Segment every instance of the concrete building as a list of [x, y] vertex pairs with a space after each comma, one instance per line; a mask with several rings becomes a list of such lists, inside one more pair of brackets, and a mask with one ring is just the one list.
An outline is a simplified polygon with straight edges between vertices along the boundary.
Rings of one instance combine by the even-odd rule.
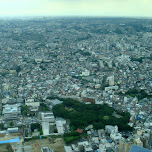
[[56, 120], [56, 125], [58, 133], [59, 133], [63, 134], [64, 132], [64, 127], [62, 123], [62, 121], [58, 120], [57, 122]]
[[105, 131], [109, 134], [113, 134], [118, 132], [118, 126], [116, 126], [106, 125], [105, 127]]
[[89, 76], [90, 75], [90, 71], [86, 69], [84, 72], [82, 72], [81, 76]]
[[119, 142], [119, 152], [129, 152], [131, 148], [131, 147], [134, 143], [134, 140], [132, 139], [126, 139], [128, 140], [124, 139], [121, 139]]
[[102, 144], [100, 144], [99, 147], [98, 152], [106, 152], [106, 146]]
[[72, 146], [64, 146], [64, 148], [65, 152], [73, 152], [73, 151], [71, 147]]
[[7, 131], [9, 133], [18, 133], [19, 129], [18, 127], [14, 128], [8, 128]]
[[122, 137], [123, 136], [119, 133], [117, 132], [113, 134], [110, 134], [111, 139], [114, 141], [119, 143], [119, 141]]
[[108, 92], [114, 90], [118, 90], [119, 87], [117, 86], [112, 86], [108, 87], [105, 87], [105, 91]]
[[79, 151], [84, 151], [84, 147], [86, 146], [90, 146], [89, 145], [88, 141], [83, 141], [85, 142], [79, 142], [78, 144], [78, 148], [81, 150]]
[[91, 146], [86, 145], [84, 148], [84, 152], [93, 152], [93, 148], [92, 150]]
[[109, 86], [113, 86], [114, 84], [114, 76], [110, 76], [109, 78], [108, 76]]
[[43, 135], [49, 135], [50, 133], [50, 126], [48, 122], [43, 121], [42, 124]]
[[41, 152], [54, 152], [54, 150], [51, 150], [50, 147], [42, 147], [41, 150]]
[[40, 63], [44, 60], [39, 58], [38, 58], [36, 59], [35, 60], [36, 63]]
[[45, 113], [41, 113], [41, 117], [42, 121], [48, 122], [49, 124], [53, 123], [54, 125], [55, 120], [53, 112], [49, 112]]
[[18, 115], [22, 114], [21, 113], [20, 104], [15, 104], [11, 105], [7, 104], [3, 106], [3, 110], [2, 114], [4, 119], [18, 119]]
[[43, 134], [44, 135], [49, 135], [50, 133], [50, 127], [55, 125], [55, 120], [54, 116], [52, 112], [47, 112], [49, 113], [41, 113], [42, 126]]
[[33, 98], [29, 98], [25, 100], [25, 105], [26, 105], [30, 108], [31, 112], [35, 112], [38, 111], [40, 104], [40, 102], [34, 102], [34, 99]]

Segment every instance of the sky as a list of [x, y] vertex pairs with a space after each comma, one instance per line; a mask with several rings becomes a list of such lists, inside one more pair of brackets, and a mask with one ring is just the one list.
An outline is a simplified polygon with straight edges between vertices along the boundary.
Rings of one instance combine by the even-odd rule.
[[0, 0], [0, 16], [119, 16], [148, 17], [152, 17], [152, 0]]

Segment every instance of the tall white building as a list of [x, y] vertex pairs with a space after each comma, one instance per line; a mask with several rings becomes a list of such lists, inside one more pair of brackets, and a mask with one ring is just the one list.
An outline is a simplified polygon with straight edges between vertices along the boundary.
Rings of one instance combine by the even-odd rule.
[[55, 125], [55, 120], [54, 116], [52, 112], [49, 112], [45, 113], [41, 113], [42, 125], [43, 135], [49, 135], [50, 133], [50, 127], [54, 125]]
[[64, 127], [62, 123], [62, 121], [58, 120], [57, 122], [56, 120], [56, 125], [58, 133], [62, 133], [60, 134], [64, 133]]
[[113, 86], [114, 84], [114, 76], [109, 76], [111, 77], [108, 77], [109, 82], [109, 86]]

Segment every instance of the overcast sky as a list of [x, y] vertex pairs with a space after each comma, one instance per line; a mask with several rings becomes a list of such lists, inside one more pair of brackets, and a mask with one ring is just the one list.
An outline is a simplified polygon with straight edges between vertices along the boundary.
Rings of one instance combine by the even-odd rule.
[[32, 16], [41, 16], [45, 15], [54, 16], [140, 16], [138, 17], [143, 16], [152, 17], [152, 0], [0, 0], [0, 16], [27, 16], [31, 15]]

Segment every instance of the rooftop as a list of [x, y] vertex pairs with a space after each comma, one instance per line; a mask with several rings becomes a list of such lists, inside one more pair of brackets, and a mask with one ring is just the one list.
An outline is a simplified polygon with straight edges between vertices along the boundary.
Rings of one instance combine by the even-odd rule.
[[152, 152], [152, 151], [149, 150], [139, 146], [135, 145], [134, 144], [131, 148], [130, 152]]

